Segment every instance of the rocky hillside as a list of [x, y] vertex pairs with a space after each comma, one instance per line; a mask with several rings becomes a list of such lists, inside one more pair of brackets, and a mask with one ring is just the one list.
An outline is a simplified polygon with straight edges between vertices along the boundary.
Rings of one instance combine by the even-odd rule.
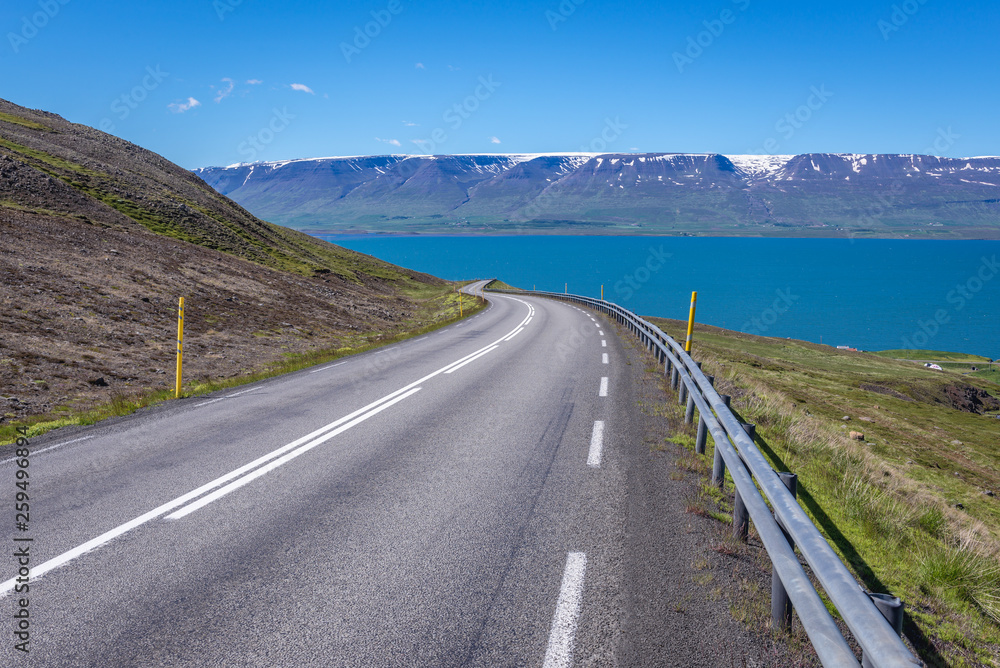
[[412, 272], [257, 219], [187, 171], [138, 146], [52, 115], [0, 101], [0, 398], [0, 423], [33, 415], [51, 414], [62, 408], [85, 407], [118, 395], [171, 386], [178, 296], [187, 300], [186, 377], [192, 380], [234, 376], [258, 368], [289, 353], [326, 349], [427, 324], [443, 317], [442, 300], [452, 287], [436, 278]]
[[1000, 238], [1000, 158], [951, 159], [916, 155], [813, 154], [794, 156], [728, 156], [708, 154], [576, 154], [536, 155], [361, 156], [244, 164], [195, 170], [208, 183], [262, 218], [300, 229], [335, 231], [356, 230], [409, 232], [446, 231], [741, 234], [787, 236], [895, 236]]

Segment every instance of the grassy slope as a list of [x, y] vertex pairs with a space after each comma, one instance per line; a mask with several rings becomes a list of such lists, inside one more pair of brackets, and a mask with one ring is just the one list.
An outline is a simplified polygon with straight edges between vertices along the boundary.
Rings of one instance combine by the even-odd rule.
[[[997, 445], [998, 421], [993, 417], [961, 412], [945, 403], [947, 385], [969, 383], [1000, 395], [1000, 386], [947, 371], [935, 373], [913, 363], [867, 354], [846, 352], [804, 342], [756, 337], [710, 327], [696, 328], [695, 355], [716, 378], [721, 391], [732, 395], [734, 410], [758, 426], [763, 451], [777, 469], [798, 473], [801, 503], [866, 586], [874, 591], [890, 591], [906, 600], [908, 615], [906, 633], [929, 665], [1000, 665], [1000, 497], [986, 495], [986, 489], [1000, 495], [1000, 450]], [[674, 336], [682, 334], [683, 322], [655, 320]], [[864, 432], [864, 442], [848, 438], [851, 430]]]
[[[91, 200], [153, 232], [229, 253], [266, 266], [310, 276], [329, 272], [355, 282], [363, 282], [367, 276], [394, 282], [403, 290], [423, 290], [419, 283], [429, 283], [430, 277], [403, 270], [388, 263], [318, 240], [309, 235], [259, 220], [233, 202], [221, 196], [193, 174], [144, 149], [87, 127], [72, 124], [54, 115], [25, 109], [0, 99], [0, 152], [66, 185]], [[25, 210], [25, 203], [5, 201], [0, 205]], [[52, 214], [49, 208], [38, 212]]]

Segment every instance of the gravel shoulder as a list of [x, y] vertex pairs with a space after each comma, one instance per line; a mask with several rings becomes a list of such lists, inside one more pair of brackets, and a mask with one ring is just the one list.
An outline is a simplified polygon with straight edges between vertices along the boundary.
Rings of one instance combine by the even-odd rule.
[[799, 625], [796, 634], [779, 641], [772, 637], [766, 623], [770, 584], [770, 565], [760, 543], [752, 537], [748, 545], [739, 544], [729, 536], [729, 526], [709, 515], [699, 485], [705, 479], [703, 467], [687, 448], [674, 442], [690, 432], [663, 375], [652, 356], [625, 330], [618, 332], [628, 355], [632, 382], [641, 417], [629, 455], [625, 564], [625, 617], [619, 655], [621, 666], [820, 666]]

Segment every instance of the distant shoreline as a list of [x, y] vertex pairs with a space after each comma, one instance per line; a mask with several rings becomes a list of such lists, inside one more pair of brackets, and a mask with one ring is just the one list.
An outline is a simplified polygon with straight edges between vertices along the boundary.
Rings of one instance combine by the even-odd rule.
[[728, 233], [715, 230], [706, 230], [675, 232], [665, 231], [643, 231], [629, 232], [610, 230], [577, 230], [573, 229], [535, 230], [516, 232], [509, 230], [472, 229], [466, 231], [457, 231], [453, 229], [399, 230], [332, 230], [293, 226], [274, 223], [314, 236], [363, 237], [497, 237], [554, 236], [699, 238], [820, 239], [857, 241], [868, 240], [935, 241], [1000, 241], [1000, 230], [971, 230], [966, 234], [953, 231], [948, 235], [918, 235], [910, 233], [896, 235], [831, 233], [797, 234], [776, 231], [772, 234], [758, 231], [743, 233]]

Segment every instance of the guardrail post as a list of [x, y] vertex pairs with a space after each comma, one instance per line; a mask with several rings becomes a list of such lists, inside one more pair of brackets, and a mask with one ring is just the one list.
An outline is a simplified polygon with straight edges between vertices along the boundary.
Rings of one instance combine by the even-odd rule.
[[678, 388], [679, 373], [677, 367], [673, 365], [671, 372], [671, 390], [677, 390]]
[[[724, 484], [726, 466], [724, 460], [717, 443], [714, 449], [713, 463], [712, 484], [721, 490]], [[727, 408], [730, 406], [731, 400], [730, 395], [719, 395]]]
[[[776, 569], [772, 566], [772, 591], [771, 614], [774, 627], [783, 630], [790, 630], [792, 623], [792, 605], [789, 597]], [[797, 475], [787, 472], [778, 472], [778, 477], [793, 496], [797, 497]], [[794, 542], [779, 518], [775, 515], [776, 522], [791, 547], [794, 549]]]
[[[734, 533], [740, 540], [744, 542], [748, 540], [749, 519], [749, 513], [737, 488], [734, 497], [734, 502], [733, 523]], [[755, 429], [755, 425], [748, 423], [742, 423], [743, 427], [752, 440], [754, 437]], [[738, 454], [743, 458], [737, 449]]]
[[[707, 424], [703, 415], [699, 414], [699, 421], [695, 449], [697, 454], [705, 454], [707, 435]], [[715, 377], [709, 374], [707, 378], [710, 384], [714, 387]]]
[[[875, 606], [882, 614], [893, 628], [897, 635], [901, 635], [904, 616], [904, 605], [901, 599], [890, 594], [869, 593], [868, 594]], [[863, 668], [875, 668], [876, 664], [871, 661], [867, 655], [863, 653], [862, 658], [862, 664]]]
[[749, 513], [743, 501], [738, 489], [736, 489], [734, 496], [733, 525], [733, 532], [736, 537], [743, 542], [748, 542], [749, 518]]
[[[692, 391], [685, 393], [687, 400], [687, 404], [685, 414], [685, 424], [692, 424], [695, 408], [695, 403]], [[701, 362], [694, 362], [699, 369], [701, 368]]]
[[688, 392], [686, 383], [679, 379], [678, 386], [678, 402], [682, 405], [686, 403], [687, 397]]

